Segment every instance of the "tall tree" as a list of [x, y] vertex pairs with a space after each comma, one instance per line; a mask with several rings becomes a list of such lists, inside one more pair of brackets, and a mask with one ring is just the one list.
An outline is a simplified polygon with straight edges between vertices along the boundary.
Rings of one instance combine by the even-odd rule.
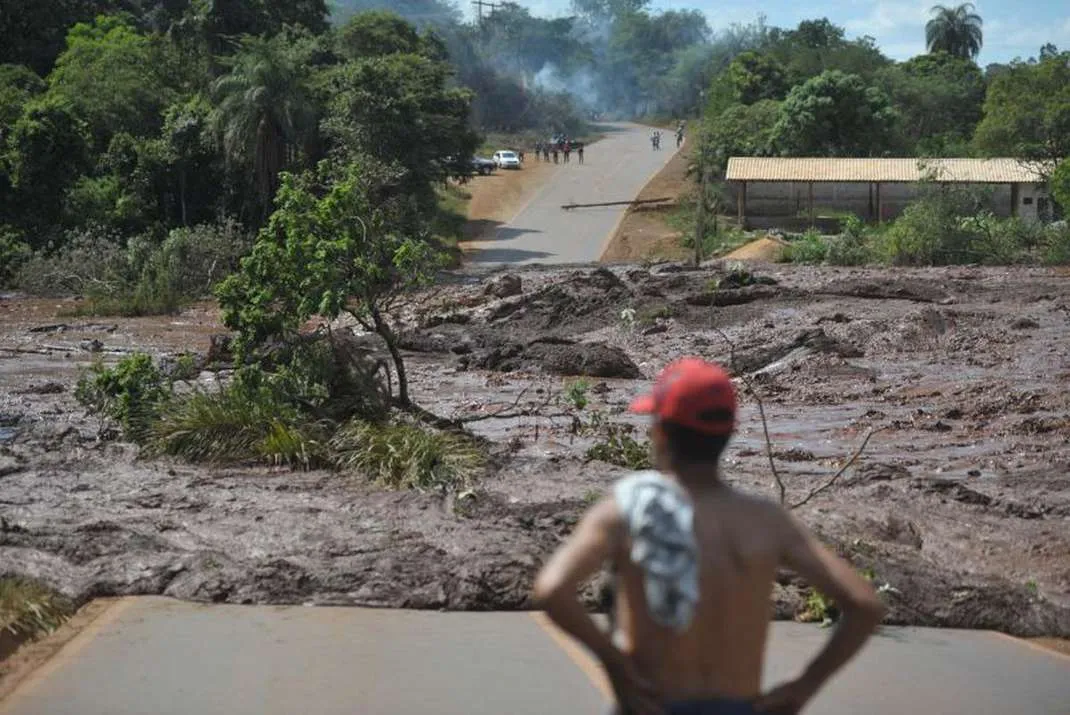
[[122, 131], [138, 137], [157, 132], [161, 124], [161, 113], [174, 94], [159, 74], [160, 44], [139, 32], [122, 16], [99, 16], [91, 23], [80, 23], [72, 27], [67, 37], [67, 47], [59, 57], [48, 79], [51, 93], [65, 97], [88, 124], [92, 131], [98, 152], [103, 152], [114, 135]]
[[972, 3], [964, 3], [954, 7], [936, 5], [931, 10], [933, 17], [928, 22], [925, 27], [927, 48], [931, 52], [946, 52], [951, 55], [974, 60], [981, 51], [983, 39], [982, 26], [983, 20]]
[[729, 66], [727, 73], [733, 88], [736, 100], [744, 104], [750, 104], [765, 99], [781, 100], [788, 88], [783, 67], [775, 58], [752, 51], [748, 51], [737, 56]]
[[833, 70], [825, 72], [792, 89], [781, 106], [778, 119], [773, 131], [773, 144], [781, 154], [789, 156], [817, 156], [850, 157], [880, 156], [893, 145], [895, 128], [898, 118], [887, 96], [881, 89], [867, 85], [862, 78]]
[[383, 163], [402, 166], [405, 172], [400, 180], [406, 193], [428, 206], [434, 203], [433, 186], [452, 176], [467, 174], [469, 159], [479, 142], [469, 126], [470, 92], [450, 86], [451, 70], [448, 64], [415, 54], [392, 54], [350, 62], [332, 71], [331, 88], [332, 97], [323, 129], [338, 156], [370, 156]]
[[984, 117], [978, 127], [974, 139], [975, 144], [982, 153], [991, 156], [1009, 156], [1037, 161], [1042, 172], [1049, 173], [1058, 161], [1070, 156], [1070, 51], [1051, 55], [1038, 62], [1015, 62], [991, 79], [984, 105]]
[[305, 72], [297, 56], [291, 51], [282, 35], [271, 38], [246, 38], [242, 40], [242, 49], [228, 61], [230, 72], [216, 80], [214, 88], [218, 102], [214, 121], [222, 136], [225, 154], [233, 166], [252, 167], [256, 191], [261, 203], [262, 217], [267, 217], [278, 183], [279, 172], [292, 165], [297, 158], [300, 145], [306, 133], [314, 127], [315, 117], [307, 97]]
[[443, 259], [427, 239], [429, 231], [422, 212], [412, 213], [412, 205], [399, 190], [403, 169], [383, 165], [367, 157], [353, 157], [341, 166], [322, 162], [317, 171], [284, 175], [275, 210], [268, 225], [262, 229], [250, 255], [242, 261], [241, 270], [224, 281], [218, 289], [224, 324], [238, 331], [239, 351], [255, 348], [272, 338], [293, 339], [302, 324], [316, 314], [330, 321], [345, 313], [382, 338], [394, 362], [398, 387], [397, 404], [411, 408], [405, 366], [390, 313], [403, 305], [406, 291], [429, 283]]
[[878, 74], [878, 82], [890, 96], [901, 118], [901, 130], [908, 150], [923, 156], [962, 155], [968, 153], [968, 144], [981, 117], [985, 93], [984, 75], [974, 62], [942, 52], [917, 56], [905, 62], [885, 68]]
[[15, 122], [8, 140], [8, 159], [11, 183], [17, 194], [12, 206], [20, 215], [16, 223], [26, 229], [33, 245], [42, 246], [52, 236], [57, 224], [56, 217], [61, 215], [64, 193], [88, 168], [87, 133], [84, 123], [66, 98], [47, 95], [27, 102], [20, 119]]

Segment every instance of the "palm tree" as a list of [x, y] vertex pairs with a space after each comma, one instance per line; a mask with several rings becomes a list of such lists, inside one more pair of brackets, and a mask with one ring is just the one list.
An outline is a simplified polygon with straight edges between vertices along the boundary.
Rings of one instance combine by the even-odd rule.
[[224, 151], [228, 161], [237, 166], [252, 167], [256, 191], [261, 202], [262, 216], [268, 215], [278, 184], [278, 175], [295, 161], [303, 136], [315, 125], [305, 89], [301, 64], [279, 35], [272, 39], [250, 38], [243, 40], [241, 49], [229, 62], [231, 71], [214, 82], [214, 89], [218, 103], [214, 117], [217, 130], [222, 134]]
[[975, 59], [982, 48], [982, 18], [975, 12], [976, 8], [972, 3], [964, 3], [953, 8], [941, 5], [934, 6], [931, 10], [933, 17], [926, 25], [926, 41], [929, 52], [933, 53], [941, 51], [966, 59]]

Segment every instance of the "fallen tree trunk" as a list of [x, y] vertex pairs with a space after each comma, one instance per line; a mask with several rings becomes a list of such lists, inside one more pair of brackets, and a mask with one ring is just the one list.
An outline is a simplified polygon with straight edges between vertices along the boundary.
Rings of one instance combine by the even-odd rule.
[[570, 210], [575, 208], [594, 207], [616, 206], [621, 205], [636, 205], [672, 201], [674, 197], [665, 197], [663, 198], [625, 201], [607, 202], [583, 204], [577, 204], [575, 203], [563, 205], [560, 207], [565, 210]]

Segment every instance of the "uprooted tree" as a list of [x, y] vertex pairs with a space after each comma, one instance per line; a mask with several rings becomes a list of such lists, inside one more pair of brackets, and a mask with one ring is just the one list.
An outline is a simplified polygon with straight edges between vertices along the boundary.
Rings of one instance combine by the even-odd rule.
[[390, 315], [404, 292], [428, 284], [445, 259], [434, 247], [412, 200], [397, 188], [404, 183], [404, 170], [365, 157], [343, 166], [324, 161], [315, 171], [282, 175], [274, 213], [259, 235], [250, 255], [243, 259], [241, 270], [222, 283], [218, 291], [225, 326], [237, 331], [236, 345], [239, 355], [248, 355], [270, 342], [290, 342], [297, 339], [300, 327], [316, 315], [330, 322], [347, 313], [365, 329], [380, 336], [391, 356], [397, 379], [396, 405], [404, 409], [412, 408], [405, 368]]

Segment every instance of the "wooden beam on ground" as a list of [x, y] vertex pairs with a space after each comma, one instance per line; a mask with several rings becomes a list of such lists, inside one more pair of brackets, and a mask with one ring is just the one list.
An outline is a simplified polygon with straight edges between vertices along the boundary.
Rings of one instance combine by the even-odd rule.
[[565, 210], [569, 210], [577, 208], [594, 207], [600, 207], [624, 205], [635, 205], [655, 203], [672, 201], [674, 197], [662, 197], [664, 198], [638, 200], [579, 204], [575, 203], [563, 205], [560, 207]]

